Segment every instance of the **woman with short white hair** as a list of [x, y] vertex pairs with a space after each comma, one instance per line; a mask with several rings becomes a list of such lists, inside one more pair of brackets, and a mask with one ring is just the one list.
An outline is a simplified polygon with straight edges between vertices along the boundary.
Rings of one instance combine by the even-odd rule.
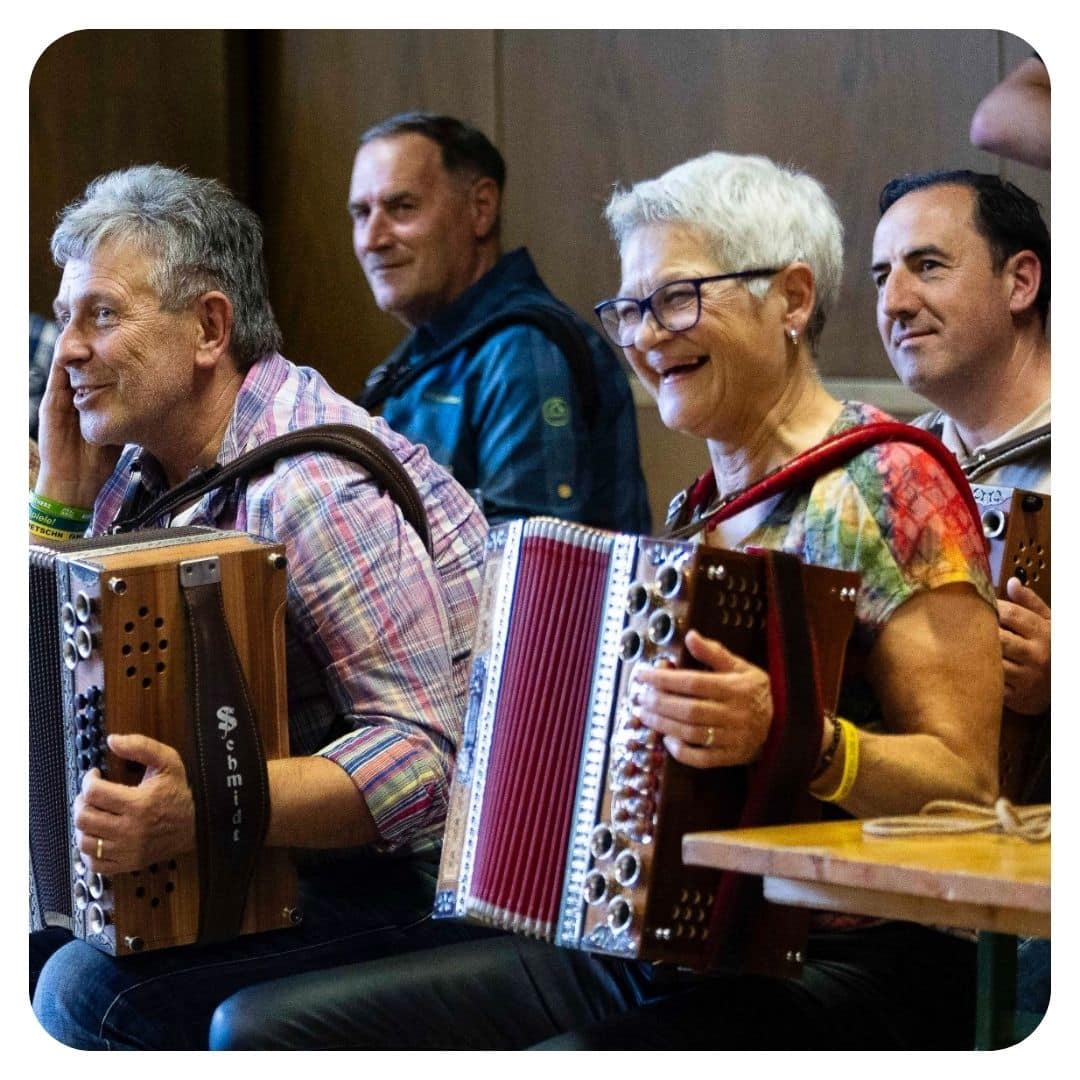
[[[676, 523], [719, 547], [781, 549], [809, 562], [860, 572], [856, 619], [837, 716], [826, 716], [808, 790], [837, 813], [862, 817], [916, 811], [935, 797], [990, 803], [997, 790], [997, 746], [1002, 690], [996, 614], [983, 541], [962, 487], [930, 453], [905, 442], [878, 443], [822, 474], [719, 521], [713, 508], [834, 435], [888, 418], [871, 406], [833, 399], [820, 381], [814, 359], [842, 274], [842, 228], [831, 201], [814, 179], [761, 158], [714, 153], [614, 195], [606, 212], [622, 258], [619, 296], [596, 306], [601, 323], [656, 402], [665, 425], [707, 440], [712, 468], [677, 504]], [[303, 977], [236, 995], [215, 1016], [211, 1043], [222, 1047], [479, 1048], [494, 1049], [925, 1048], [972, 1046], [975, 969], [974, 943], [933, 928], [822, 914], [815, 920], [800, 977], [778, 978], [729, 972], [700, 976], [577, 952], [510, 935], [339, 970], [332, 981]], [[703, 670], [638, 666], [637, 714], [676, 759], [702, 770], [756, 762], [774, 718], [769, 675], [693, 630], [685, 643]]]

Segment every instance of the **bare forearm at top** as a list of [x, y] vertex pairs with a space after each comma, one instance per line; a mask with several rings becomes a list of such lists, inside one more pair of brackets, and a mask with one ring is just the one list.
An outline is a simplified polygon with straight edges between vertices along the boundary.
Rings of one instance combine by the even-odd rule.
[[314, 756], [279, 759], [268, 763], [271, 811], [266, 845], [308, 848], [340, 848], [364, 845], [379, 840], [378, 830], [362, 795], [343, 768], [328, 758]]

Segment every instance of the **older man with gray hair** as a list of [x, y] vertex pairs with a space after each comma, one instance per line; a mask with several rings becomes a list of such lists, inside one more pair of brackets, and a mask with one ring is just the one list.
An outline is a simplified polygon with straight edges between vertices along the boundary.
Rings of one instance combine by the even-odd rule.
[[[434, 555], [362, 468], [328, 453], [306, 453], [279, 461], [273, 471], [204, 495], [183, 523], [240, 530], [285, 543], [288, 561], [286, 637], [291, 757], [270, 762], [267, 846], [326, 852], [301, 867], [304, 925], [209, 946], [199, 945], [114, 959], [56, 929], [31, 935], [31, 981], [46, 955], [34, 995], [35, 1014], [54, 1038], [78, 1048], [204, 1048], [212, 1009], [229, 993], [259, 980], [386, 953], [424, 942], [453, 755], [464, 698], [486, 527], [475, 503], [426, 452], [332, 391], [321, 376], [280, 356], [281, 337], [268, 300], [260, 223], [221, 184], [157, 165], [103, 175], [63, 213], [51, 241], [54, 259], [63, 272], [54, 310], [61, 330], [40, 414], [41, 467], [35, 497], [83, 509], [90, 536], [199, 469], [228, 462], [283, 432], [329, 422], [357, 425], [377, 436], [404, 467], [424, 502]], [[90, 771], [73, 808], [76, 843], [91, 873], [131, 872], [195, 848], [195, 817], [191, 792], [178, 749], [143, 735], [110, 736], [111, 753], [146, 768], [140, 783], [125, 787]]]

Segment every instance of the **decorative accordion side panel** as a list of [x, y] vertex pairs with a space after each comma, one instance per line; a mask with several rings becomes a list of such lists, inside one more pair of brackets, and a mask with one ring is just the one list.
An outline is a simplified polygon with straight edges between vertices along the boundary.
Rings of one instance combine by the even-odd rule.
[[[981, 516], [983, 531], [987, 539], [991, 578], [998, 598], [1007, 598], [1007, 581], [1014, 576], [1034, 591], [1047, 605], [1051, 604], [1050, 544], [1050, 495], [1010, 487], [974, 484], [971, 489]], [[1044, 803], [1050, 800], [1050, 710], [1038, 716], [1019, 714], [1007, 708], [1003, 712], [999, 752], [999, 778], [1001, 794], [1018, 804]]]
[[991, 577], [999, 597], [1005, 597], [1006, 582], [1014, 575], [1050, 604], [1050, 496], [1009, 487], [972, 484], [972, 493], [980, 512], [984, 534], [988, 540]]
[[[199, 865], [195, 855], [184, 856], [134, 872], [105, 876], [88, 871], [73, 843], [70, 808], [88, 769], [97, 768], [113, 782], [138, 784], [142, 769], [113, 755], [105, 742], [111, 733], [140, 733], [174, 746], [182, 755], [191, 777], [191, 654], [180, 584], [182, 566], [212, 561], [219, 570], [224, 617], [244, 675], [266, 760], [289, 755], [284, 663], [285, 561], [282, 547], [242, 534], [202, 529], [171, 529], [78, 541], [57, 549], [31, 547], [31, 926], [68, 925], [76, 936], [113, 955], [194, 943], [199, 927]], [[296, 879], [289, 852], [264, 848], [259, 857], [243, 914], [242, 934], [290, 925], [297, 917]]]
[[[627, 690], [636, 663], [693, 665], [682, 644], [685, 632], [694, 627], [757, 664], [765, 665], [766, 602], [761, 558], [691, 544], [606, 533], [544, 518], [499, 525], [491, 531], [465, 730], [454, 777], [435, 908], [436, 916], [456, 916], [594, 952], [701, 966], [717, 872], [681, 866], [682, 833], [737, 823], [746, 791], [745, 769], [697, 770], [680, 766], [667, 755], [657, 737], [637, 721]], [[802, 572], [813, 623], [825, 706], [835, 705], [847, 638], [853, 622], [858, 575], [805, 566]]]

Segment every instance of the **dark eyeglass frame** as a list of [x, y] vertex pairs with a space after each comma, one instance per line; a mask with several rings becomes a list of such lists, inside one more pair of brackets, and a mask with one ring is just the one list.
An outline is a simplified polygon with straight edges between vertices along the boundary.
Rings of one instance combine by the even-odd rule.
[[[642, 300], [631, 297], [616, 297], [597, 304], [593, 309], [606, 336], [618, 347], [625, 348], [633, 344], [633, 339], [637, 331], [637, 326], [629, 341], [622, 341], [604, 321], [604, 312], [619, 304], [636, 304], [641, 318], [638, 327], [644, 322], [646, 313], [651, 313], [657, 325], [671, 333], [680, 333], [691, 329], [699, 323], [701, 312], [701, 285], [724, 280], [747, 279], [774, 275], [784, 267], [770, 269], [753, 269], [703, 277], [675, 279], [660, 286]], [[653, 306], [653, 299], [658, 293], [678, 285], [691, 285], [695, 289], [696, 313], [692, 323], [676, 328], [667, 325]]]

